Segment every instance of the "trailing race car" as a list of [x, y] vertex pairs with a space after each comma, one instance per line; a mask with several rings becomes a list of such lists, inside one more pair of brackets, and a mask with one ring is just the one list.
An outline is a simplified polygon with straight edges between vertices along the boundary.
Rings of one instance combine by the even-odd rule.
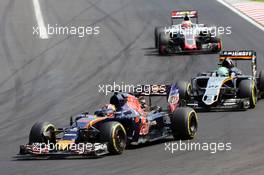
[[[222, 50], [222, 45], [221, 40], [216, 34], [215, 28], [211, 27], [208, 27], [203, 24], [198, 24], [198, 12], [193, 10], [191, 11], [173, 11], [171, 14], [171, 26], [167, 27], [156, 27], [154, 32], [155, 38], [155, 46], [158, 50], [160, 55], [172, 54], [181, 53], [195, 53], [199, 52], [210, 53], [217, 53]], [[174, 24], [174, 19], [183, 19], [182, 23], [178, 24]], [[196, 23], [192, 23], [190, 18], [196, 18]]]
[[[257, 60], [255, 51], [244, 51], [223, 51], [220, 55], [219, 59], [220, 63], [220, 66], [217, 71], [199, 73], [197, 77], [192, 78], [191, 84], [184, 82], [178, 84], [178, 88], [180, 89], [180, 92], [185, 100], [185, 105], [192, 107], [198, 110], [226, 110], [230, 109], [243, 110], [256, 107], [257, 99], [263, 97], [264, 87], [264, 71], [260, 71], [259, 75], [257, 77]], [[252, 75], [244, 75], [236, 66], [239, 60], [250, 60], [251, 62]], [[236, 64], [232, 62], [236, 62]]]
[[[53, 124], [46, 122], [42, 122], [34, 124], [30, 131], [28, 144], [20, 145], [20, 151], [18, 158], [61, 158], [75, 156], [75, 157], [100, 156], [108, 153], [113, 154], [121, 154], [127, 145], [134, 145], [153, 141], [173, 136], [174, 138], [187, 139], [191, 139], [195, 137], [197, 130], [198, 121], [196, 112], [192, 109], [188, 107], [178, 107], [179, 95], [178, 90], [175, 85], [167, 86], [166, 85], [146, 86], [142, 85], [143, 92], [131, 94], [120, 92], [114, 94], [111, 98], [109, 104], [98, 110], [94, 114], [84, 113], [71, 118], [69, 126], [64, 128], [57, 128]], [[163, 96], [168, 98], [168, 110], [162, 110], [161, 106], [151, 106], [151, 96]], [[146, 95], [149, 99], [149, 104], [146, 103]]]

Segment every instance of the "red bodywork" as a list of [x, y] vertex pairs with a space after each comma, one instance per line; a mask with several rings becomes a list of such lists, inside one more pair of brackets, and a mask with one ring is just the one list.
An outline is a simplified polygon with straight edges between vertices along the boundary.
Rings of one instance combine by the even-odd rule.
[[145, 113], [141, 106], [141, 105], [138, 100], [139, 99], [134, 96], [130, 95], [128, 95], [127, 101], [127, 105], [131, 108], [138, 112], [139, 114], [143, 115]]
[[138, 98], [134, 97], [136, 96], [128, 95], [127, 101], [127, 105], [134, 110], [140, 114], [141, 115], [137, 117], [138, 119], [136, 120], [140, 121], [140, 130], [139, 134], [142, 135], [147, 135], [149, 132], [149, 120], [148, 122], [146, 115], [147, 117], [147, 112], [145, 112], [142, 108], [140, 103], [139, 102]]
[[196, 40], [195, 35], [191, 34], [186, 34], [185, 36], [184, 45], [184, 49], [187, 50], [193, 50], [197, 49]]

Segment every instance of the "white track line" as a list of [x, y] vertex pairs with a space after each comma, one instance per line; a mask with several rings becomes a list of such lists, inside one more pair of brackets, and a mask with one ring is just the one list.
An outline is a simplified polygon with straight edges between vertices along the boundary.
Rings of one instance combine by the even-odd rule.
[[223, 0], [217, 0], [217, 1], [231, 10], [246, 20], [257, 27], [261, 30], [264, 31], [264, 26], [261, 25], [252, 19], [241, 12], [228, 3]]
[[33, 0], [33, 4], [35, 12], [36, 18], [38, 25], [40, 38], [44, 39], [48, 39], [48, 35], [47, 30], [45, 26], [43, 18], [42, 13], [40, 6], [39, 0]]

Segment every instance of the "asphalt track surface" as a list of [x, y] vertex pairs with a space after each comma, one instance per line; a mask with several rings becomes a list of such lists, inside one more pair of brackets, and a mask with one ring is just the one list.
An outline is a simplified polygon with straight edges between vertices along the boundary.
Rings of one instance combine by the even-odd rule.
[[178, 151], [173, 154], [164, 151], [164, 143], [160, 143], [135, 149], [126, 150], [122, 155], [105, 157], [100, 159], [70, 160], [24, 161], [16, 161], [11, 157], [17, 153], [19, 145], [27, 142], [30, 128], [36, 121], [49, 121], [64, 126], [68, 124], [70, 115], [88, 110], [92, 111], [109, 100], [102, 94], [98, 94], [98, 85], [116, 82], [124, 82], [133, 84], [156, 83], [170, 83], [179, 80], [187, 80], [200, 71], [214, 69], [216, 65], [216, 55], [198, 55], [158, 57], [153, 50], [153, 31], [155, 26], [170, 24], [169, 12], [174, 9], [195, 9], [199, 11], [200, 22], [225, 26], [232, 26], [232, 36], [223, 35], [224, 49], [255, 49], [258, 54], [258, 62], [259, 70], [264, 65], [263, 58], [264, 33], [214, 0], [169, 0], [165, 1], [155, 0], [74, 0], [40, 0], [43, 16], [46, 24], [73, 25], [97, 25], [101, 27], [101, 34], [97, 36], [91, 36], [83, 38], [62, 36], [56, 36], [48, 40], [42, 40], [32, 34], [32, 26], [37, 25], [31, 1], [9, 0], [1, 0], [0, 5], [0, 109], [0, 174], [4, 175], [11, 174], [108, 174], [193, 174], [197, 175], [228, 174], [262, 174], [264, 170], [264, 136], [263, 132], [264, 120], [263, 111], [264, 101], [259, 101], [256, 109], [243, 112], [199, 113], [199, 133], [194, 142], [232, 142], [232, 151], [212, 153], [199, 151]]

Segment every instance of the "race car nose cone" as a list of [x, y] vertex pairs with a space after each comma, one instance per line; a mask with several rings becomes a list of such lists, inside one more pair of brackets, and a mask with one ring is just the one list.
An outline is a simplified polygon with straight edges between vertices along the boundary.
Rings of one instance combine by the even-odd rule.
[[63, 151], [69, 149], [69, 147], [73, 142], [74, 144], [74, 141], [68, 140], [59, 140], [61, 141], [57, 141], [56, 145], [56, 149], [61, 150], [59, 151]]

